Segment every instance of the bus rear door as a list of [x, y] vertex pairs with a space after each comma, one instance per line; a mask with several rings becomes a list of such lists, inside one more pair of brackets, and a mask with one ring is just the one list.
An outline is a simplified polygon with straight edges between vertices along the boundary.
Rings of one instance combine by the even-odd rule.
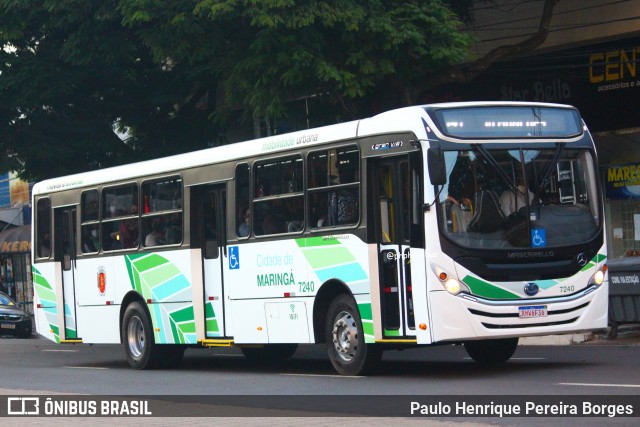
[[54, 215], [55, 227], [54, 231], [56, 271], [58, 278], [62, 283], [62, 302], [57, 304], [63, 308], [57, 312], [64, 318], [59, 321], [60, 329], [59, 334], [61, 342], [67, 340], [78, 340], [77, 326], [76, 307], [75, 281], [77, 273], [76, 252], [76, 224], [77, 206], [58, 207], [54, 211]]
[[202, 251], [204, 305], [205, 327], [205, 338], [215, 338], [227, 336], [225, 317], [225, 293], [222, 263], [226, 261], [226, 243], [224, 214], [226, 203], [226, 194], [225, 185], [203, 185], [192, 188], [191, 198], [193, 206], [191, 222], [193, 233], [192, 240]]

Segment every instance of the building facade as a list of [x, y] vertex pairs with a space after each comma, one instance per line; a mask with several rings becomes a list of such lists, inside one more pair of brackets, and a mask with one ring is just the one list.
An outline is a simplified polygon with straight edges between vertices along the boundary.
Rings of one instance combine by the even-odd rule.
[[0, 177], [0, 290], [8, 294], [29, 313], [33, 315], [33, 289], [31, 271], [31, 209], [30, 205], [31, 193], [31, 185], [17, 178], [13, 173], [2, 173]]
[[[551, 102], [573, 105], [579, 109], [595, 140], [601, 169], [607, 225], [607, 239], [610, 259], [637, 257], [640, 265], [640, 0], [618, 1], [597, 1], [587, 0], [580, 2], [560, 1], [554, 9], [545, 42], [534, 51], [496, 63], [469, 83], [442, 87], [435, 91], [427, 101], [440, 100], [490, 100]], [[520, 43], [538, 30], [546, 0], [524, 2], [502, 1], [477, 4], [474, 11], [475, 21], [468, 29], [479, 41], [474, 49], [475, 58], [481, 57], [497, 47]]]

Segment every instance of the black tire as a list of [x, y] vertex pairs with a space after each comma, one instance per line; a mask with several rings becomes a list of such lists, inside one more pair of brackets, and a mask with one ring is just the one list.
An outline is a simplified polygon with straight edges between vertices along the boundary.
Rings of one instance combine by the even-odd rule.
[[329, 358], [334, 368], [339, 374], [348, 376], [365, 375], [371, 372], [383, 356], [381, 348], [375, 345], [366, 344], [361, 320], [356, 302], [350, 296], [342, 294], [336, 297], [332, 302], [329, 307], [325, 328], [325, 338]]
[[516, 350], [519, 338], [509, 338], [507, 339], [495, 339], [472, 341], [468, 341], [464, 343], [465, 350], [472, 359], [478, 363], [487, 365], [504, 363], [512, 357]]
[[161, 355], [158, 347], [154, 341], [154, 336], [150, 319], [144, 306], [138, 302], [132, 302], [127, 308], [124, 315], [122, 323], [122, 343], [130, 366], [135, 369], [154, 369], [158, 367], [161, 359]]
[[256, 361], [263, 362], [274, 362], [286, 360], [292, 357], [298, 348], [298, 344], [268, 344], [261, 347], [244, 347], [240, 349], [246, 358]]

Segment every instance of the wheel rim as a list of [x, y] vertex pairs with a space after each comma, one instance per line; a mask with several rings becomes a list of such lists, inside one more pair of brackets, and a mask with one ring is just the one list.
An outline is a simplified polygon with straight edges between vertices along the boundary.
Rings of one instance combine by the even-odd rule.
[[356, 356], [358, 349], [358, 334], [356, 321], [350, 313], [343, 311], [336, 316], [332, 331], [332, 339], [337, 356], [344, 362], [351, 362]]
[[141, 320], [138, 316], [133, 316], [130, 320], [128, 325], [127, 332], [128, 346], [130, 354], [135, 358], [140, 358], [144, 350], [145, 346], [145, 333], [143, 324]]

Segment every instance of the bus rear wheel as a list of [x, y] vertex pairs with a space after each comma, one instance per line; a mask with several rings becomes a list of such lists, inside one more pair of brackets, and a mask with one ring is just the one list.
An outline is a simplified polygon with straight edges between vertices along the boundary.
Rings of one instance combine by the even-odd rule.
[[516, 350], [519, 339], [517, 338], [480, 340], [476, 341], [466, 341], [464, 344], [465, 349], [471, 358], [478, 363], [487, 365], [504, 363], [512, 357]]
[[144, 307], [138, 302], [133, 302], [127, 308], [124, 315], [122, 325], [122, 341], [129, 365], [135, 369], [153, 369], [157, 367], [160, 359], [158, 347], [155, 343], [150, 319]]
[[365, 343], [363, 328], [357, 305], [351, 297], [343, 294], [336, 297], [329, 307], [325, 330], [325, 338], [327, 345], [328, 356], [334, 368], [339, 374], [352, 376], [368, 374], [382, 358], [382, 352], [380, 348], [373, 345], [369, 345]]

